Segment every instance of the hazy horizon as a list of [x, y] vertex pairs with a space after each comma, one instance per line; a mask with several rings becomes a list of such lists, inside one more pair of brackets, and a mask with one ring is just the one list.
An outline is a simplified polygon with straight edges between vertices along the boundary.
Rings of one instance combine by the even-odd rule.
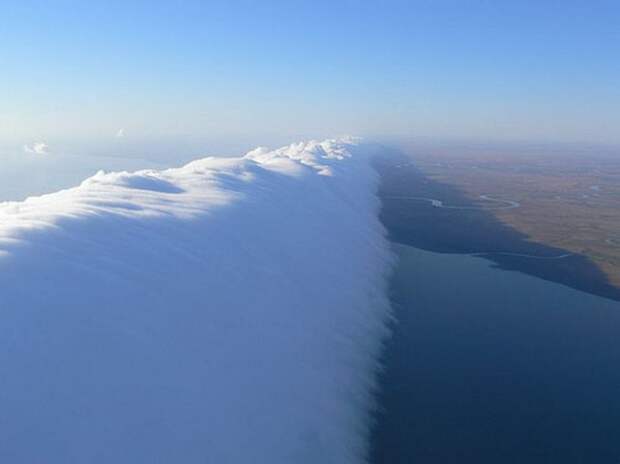
[[7, 91], [0, 112], [0, 145], [19, 147], [36, 143], [63, 145], [66, 141], [107, 143], [144, 141], [143, 148], [160, 140], [179, 146], [198, 140], [240, 140], [278, 145], [294, 140], [351, 134], [368, 137], [429, 137], [620, 144], [620, 97], [618, 60], [620, 8], [616, 2], [467, 2], [311, 2], [162, 2], [84, 4], [59, 2], [10, 2], [2, 7], [0, 61], [4, 67], [0, 82]]

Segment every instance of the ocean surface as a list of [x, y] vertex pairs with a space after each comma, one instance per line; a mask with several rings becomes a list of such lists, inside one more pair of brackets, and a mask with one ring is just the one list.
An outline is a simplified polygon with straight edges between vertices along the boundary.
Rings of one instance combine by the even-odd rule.
[[620, 463], [620, 303], [519, 272], [500, 269], [484, 258], [463, 254], [436, 253], [404, 245], [394, 245], [400, 259], [391, 288], [397, 322], [384, 354], [384, 371], [378, 400], [380, 407], [372, 443], [372, 462], [378, 464], [429, 463], [598, 463]]
[[76, 156], [56, 154], [52, 155], [40, 155], [4, 152], [0, 151], [0, 201], [20, 201], [30, 196], [36, 196], [55, 192], [59, 190], [77, 186], [84, 180], [101, 170], [110, 171], [132, 171], [147, 169], [169, 167], [167, 164], [139, 158], [104, 156]]

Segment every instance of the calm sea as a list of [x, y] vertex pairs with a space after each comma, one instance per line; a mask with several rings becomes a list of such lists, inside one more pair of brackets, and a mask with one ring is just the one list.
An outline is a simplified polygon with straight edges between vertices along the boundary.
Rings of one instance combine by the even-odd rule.
[[372, 444], [372, 462], [381, 464], [416, 463], [534, 464], [539, 463], [620, 463], [620, 303], [517, 272], [498, 269], [485, 259], [461, 254], [440, 254], [395, 244], [401, 260], [392, 283], [392, 297], [398, 322], [384, 356], [386, 369], [382, 377], [379, 401], [382, 411], [378, 416]]

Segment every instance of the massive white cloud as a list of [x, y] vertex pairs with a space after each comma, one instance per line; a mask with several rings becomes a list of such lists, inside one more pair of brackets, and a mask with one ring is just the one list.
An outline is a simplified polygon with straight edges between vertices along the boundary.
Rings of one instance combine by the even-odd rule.
[[13, 463], [173, 463], [348, 463], [364, 461], [377, 358], [390, 312], [384, 288], [392, 257], [378, 218], [377, 179], [362, 145], [338, 141], [300, 143], [275, 151], [258, 149], [239, 159], [205, 158], [174, 170], [100, 173], [71, 189], [0, 206], [0, 460]]

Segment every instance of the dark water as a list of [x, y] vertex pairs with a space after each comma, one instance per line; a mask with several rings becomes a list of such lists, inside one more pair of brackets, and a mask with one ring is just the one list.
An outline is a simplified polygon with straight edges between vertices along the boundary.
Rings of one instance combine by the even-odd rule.
[[[383, 202], [382, 219], [401, 259], [392, 283], [392, 297], [397, 318], [393, 337], [386, 348], [379, 400], [381, 407], [373, 437], [371, 462], [376, 464], [425, 463], [525, 464], [560, 463], [620, 464], [620, 292], [587, 256], [575, 255], [560, 259], [539, 259], [513, 255], [522, 254], [544, 258], [565, 255], [565, 250], [530, 241], [528, 237], [497, 220], [491, 210], [436, 208], [428, 201], [403, 201], [397, 197], [421, 197], [438, 199], [449, 205], [477, 206], [473, 201], [453, 186], [425, 177], [405, 155], [395, 152], [376, 163], [382, 177], [381, 194]], [[489, 252], [482, 257], [471, 257], [471, 253]], [[484, 192], [497, 196], [500, 192]]]
[[522, 273], [498, 269], [486, 259], [464, 255], [436, 253], [396, 244], [401, 261], [393, 280], [392, 289], [398, 323], [385, 355], [385, 369], [379, 401], [384, 411], [379, 415], [372, 444], [372, 463], [404, 463], [620, 463], [620, 303]]

